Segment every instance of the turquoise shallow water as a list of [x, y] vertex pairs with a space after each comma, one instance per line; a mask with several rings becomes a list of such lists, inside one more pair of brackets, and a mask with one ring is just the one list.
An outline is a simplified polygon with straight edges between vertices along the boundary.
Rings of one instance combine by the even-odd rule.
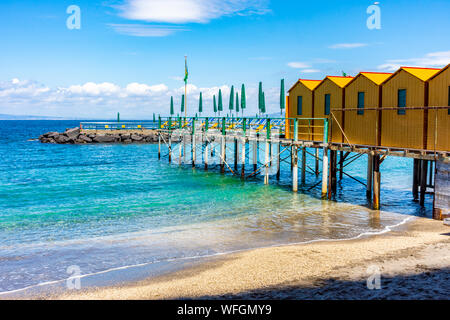
[[[293, 194], [290, 190], [290, 169], [284, 166], [281, 182], [263, 186], [260, 177], [244, 182], [228, 175], [222, 176], [213, 169], [209, 172], [176, 165], [168, 165], [167, 160], [157, 161], [157, 145], [49, 145], [27, 140], [49, 131], [61, 131], [79, 124], [74, 121], [0, 121], [1, 156], [0, 169], [0, 292], [15, 290], [46, 282], [66, 279], [69, 275], [66, 268], [73, 265], [78, 266], [82, 274], [96, 274], [108, 270], [149, 263], [175, 264], [185, 258], [208, 256], [238, 250], [274, 245], [328, 239], [346, 239], [369, 233], [383, 232], [387, 227], [399, 224], [410, 216], [425, 215], [425, 211], [412, 201], [410, 186], [411, 159], [389, 158], [382, 164], [382, 213], [369, 210], [363, 186], [346, 176], [340, 185], [335, 202], [322, 201], [318, 198], [320, 189], [316, 188], [304, 193]], [[347, 172], [365, 180], [365, 157], [350, 164]], [[319, 181], [314, 175], [308, 175], [305, 191]], [[126, 280], [131, 268], [123, 268], [121, 278]], [[431, 200], [427, 199], [427, 210], [430, 211]], [[158, 266], [151, 271], [158, 273]]]

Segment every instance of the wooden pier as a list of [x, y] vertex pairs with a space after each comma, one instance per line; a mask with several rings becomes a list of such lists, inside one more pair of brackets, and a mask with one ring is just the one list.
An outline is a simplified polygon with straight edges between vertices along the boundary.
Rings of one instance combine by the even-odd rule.
[[[290, 162], [293, 192], [298, 192], [300, 168], [300, 184], [305, 185], [307, 171], [319, 177], [321, 164], [322, 180], [311, 188], [318, 187], [321, 183], [321, 194], [323, 199], [332, 199], [336, 191], [337, 181], [346, 176], [363, 185], [368, 199], [372, 202], [372, 208], [379, 211], [381, 203], [381, 181], [382, 163], [388, 156], [414, 158], [414, 164], [412, 172], [413, 178], [412, 194], [423, 207], [425, 200], [425, 195], [430, 192], [434, 194], [435, 182], [449, 178], [435, 177], [436, 168], [447, 168], [450, 161], [449, 153], [407, 148], [391, 148], [376, 146], [351, 144], [348, 140], [341, 143], [331, 142], [332, 113], [328, 118], [270, 118], [184, 117], [176, 117], [158, 118], [157, 130], [159, 135], [158, 153], [161, 159], [161, 145], [167, 146], [167, 157], [170, 162], [208, 169], [216, 165], [220, 167], [220, 173], [228, 172], [245, 180], [259, 174], [263, 175], [264, 184], [268, 184], [271, 178], [280, 179], [281, 162]], [[365, 182], [346, 173], [345, 167], [363, 155], [367, 155], [367, 177]], [[448, 215], [448, 195], [441, 191], [439, 201], [433, 201], [442, 207], [433, 209], [433, 217], [439, 220]], [[302, 137], [312, 137], [311, 132], [323, 138], [321, 141], [300, 139]], [[314, 158], [315, 168], [308, 167], [306, 157]], [[442, 208], [443, 198], [447, 199], [447, 208]], [[344, 131], [341, 135], [346, 139]], [[440, 190], [446, 189], [440, 185]]]

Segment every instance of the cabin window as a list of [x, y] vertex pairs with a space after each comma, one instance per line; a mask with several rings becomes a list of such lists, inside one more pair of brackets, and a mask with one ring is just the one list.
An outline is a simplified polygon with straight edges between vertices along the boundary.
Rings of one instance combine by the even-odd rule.
[[325, 102], [324, 111], [324, 115], [329, 115], [330, 113], [330, 104], [331, 98], [330, 94], [325, 94]]
[[358, 92], [358, 97], [357, 110], [358, 108], [357, 113], [359, 115], [363, 115], [364, 113], [364, 103], [365, 93], [363, 92]]
[[297, 115], [302, 115], [302, 96], [298, 96], [297, 99]]
[[400, 115], [405, 115], [406, 113], [406, 89], [399, 89], [398, 92], [398, 108], [397, 113]]

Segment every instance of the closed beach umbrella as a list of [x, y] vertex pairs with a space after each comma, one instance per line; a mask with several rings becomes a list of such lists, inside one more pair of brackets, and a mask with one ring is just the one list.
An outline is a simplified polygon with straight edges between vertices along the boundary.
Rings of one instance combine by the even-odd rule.
[[198, 111], [200, 115], [201, 115], [203, 107], [202, 104], [202, 92], [200, 92], [199, 101], [199, 109]]
[[220, 112], [224, 110], [223, 109], [222, 94], [221, 89], [219, 89], [218, 104], [218, 108], [219, 114], [220, 116]]
[[281, 80], [280, 97], [280, 114], [282, 114], [283, 110], [284, 108], [285, 110], [285, 90], [284, 79]]
[[153, 113], [153, 122], [155, 122], [155, 113]]
[[261, 113], [264, 114], [266, 113], [265, 102], [265, 96], [264, 92], [262, 92], [261, 103]]
[[237, 91], [236, 94], [236, 113], [238, 117], [239, 109], [239, 96]]
[[173, 96], [171, 96], [170, 111], [170, 115], [174, 115], [174, 107], [173, 100]]
[[244, 84], [242, 84], [241, 91], [241, 106], [242, 114], [243, 116], [243, 112], [246, 107], [246, 101], [245, 88]]
[[234, 107], [234, 86], [231, 87], [230, 95], [229, 106], [229, 110], [232, 111]]
[[182, 97], [181, 106], [181, 113], [183, 113], [185, 109], [185, 97], [183, 93]]
[[217, 113], [217, 108], [216, 97], [214, 94], [213, 99], [214, 114], [216, 115]]
[[262, 106], [263, 93], [262, 88], [262, 82], [259, 82], [258, 100], [258, 106], [259, 112], [261, 112]]

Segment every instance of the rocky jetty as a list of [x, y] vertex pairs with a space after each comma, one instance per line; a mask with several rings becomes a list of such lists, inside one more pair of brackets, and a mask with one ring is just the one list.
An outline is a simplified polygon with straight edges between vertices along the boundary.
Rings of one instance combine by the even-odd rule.
[[62, 133], [54, 132], [49, 132], [44, 134], [39, 137], [39, 141], [43, 143], [64, 144], [77, 144], [100, 143], [157, 143], [158, 139], [157, 130], [146, 130], [122, 131], [118, 130], [110, 131], [82, 130], [79, 128], [71, 128]]

